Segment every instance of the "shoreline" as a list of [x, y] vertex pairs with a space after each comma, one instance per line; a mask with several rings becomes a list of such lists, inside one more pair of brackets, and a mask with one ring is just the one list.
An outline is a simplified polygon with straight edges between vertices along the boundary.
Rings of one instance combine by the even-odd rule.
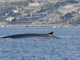
[[13, 25], [9, 24], [10, 25], [7, 24], [5, 25], [0, 25], [0, 27], [45, 27], [58, 28], [80, 28], [80, 25], [75, 26], [73, 25], [63, 25], [63, 26], [59, 24], [55, 24], [43, 25], [38, 25], [26, 24], [17, 24]]
[[66, 24], [41, 24], [43, 25], [37, 24], [13, 24], [15, 25], [11, 24], [8, 24], [4, 22], [0, 22], [0, 27], [46, 27], [59, 28], [80, 28], [80, 25], [79, 24], [75, 26], [76, 25]]

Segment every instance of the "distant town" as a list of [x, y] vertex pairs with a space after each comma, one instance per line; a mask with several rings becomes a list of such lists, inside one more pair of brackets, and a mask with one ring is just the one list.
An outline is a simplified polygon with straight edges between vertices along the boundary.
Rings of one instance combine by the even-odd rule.
[[0, 0], [0, 27], [54, 27], [52, 28], [59, 27], [80, 27], [80, 0]]

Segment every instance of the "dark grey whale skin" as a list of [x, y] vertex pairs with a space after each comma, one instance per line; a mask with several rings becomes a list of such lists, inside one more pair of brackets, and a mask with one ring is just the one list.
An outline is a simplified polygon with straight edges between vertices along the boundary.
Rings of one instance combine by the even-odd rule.
[[53, 35], [53, 32], [51, 32], [47, 34], [19, 34], [7, 36], [1, 37], [4, 38], [13, 38], [11, 39], [20, 38], [60, 38]]

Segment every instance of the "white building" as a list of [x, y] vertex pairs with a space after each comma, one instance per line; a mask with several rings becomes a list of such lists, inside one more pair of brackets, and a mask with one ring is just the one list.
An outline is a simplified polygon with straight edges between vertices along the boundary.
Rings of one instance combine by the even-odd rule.
[[41, 5], [43, 5], [43, 3], [33, 2], [35, 3], [29, 3], [29, 6], [33, 7], [37, 7]]
[[8, 17], [7, 16], [6, 21], [12, 22], [10, 21], [14, 21], [17, 20], [13, 17]]
[[14, 13], [19, 13], [19, 10], [13, 10]]
[[8, 13], [6, 13], [5, 16], [8, 16]]

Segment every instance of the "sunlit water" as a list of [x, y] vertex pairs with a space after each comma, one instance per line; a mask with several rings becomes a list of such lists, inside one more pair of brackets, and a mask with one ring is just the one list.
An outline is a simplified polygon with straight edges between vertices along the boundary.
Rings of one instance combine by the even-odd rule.
[[54, 34], [53, 35], [60, 37], [62, 38], [60, 39], [43, 39], [31, 38], [15, 39], [0, 39], [0, 60], [80, 60], [80, 28], [24, 28], [20, 27], [22, 28], [18, 27], [20, 28], [16, 27], [18, 28], [0, 28], [0, 36], [4, 36], [16, 34], [31, 33], [40, 33], [40, 34], [52, 32], [53, 30]]

